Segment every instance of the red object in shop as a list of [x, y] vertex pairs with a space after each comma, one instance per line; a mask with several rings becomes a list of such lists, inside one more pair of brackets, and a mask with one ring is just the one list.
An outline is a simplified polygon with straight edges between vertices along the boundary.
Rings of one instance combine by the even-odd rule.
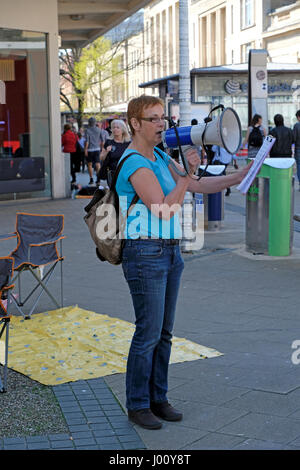
[[20, 142], [18, 141], [4, 141], [3, 144], [4, 149], [5, 147], [12, 148], [12, 152], [15, 153], [15, 152], [20, 146]]

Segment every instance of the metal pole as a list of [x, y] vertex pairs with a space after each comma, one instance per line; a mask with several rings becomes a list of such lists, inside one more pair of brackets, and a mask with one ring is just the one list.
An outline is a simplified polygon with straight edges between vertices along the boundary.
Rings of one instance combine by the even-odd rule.
[[179, 3], [179, 70], [179, 100], [180, 124], [181, 126], [190, 125], [191, 113], [190, 73], [189, 54], [189, 0], [180, 0]]
[[[179, 3], [179, 112], [180, 126], [190, 125], [191, 119], [191, 91], [190, 74], [189, 51], [189, 0], [180, 0]], [[182, 251], [187, 252], [192, 251], [192, 246], [195, 239], [195, 235], [193, 231], [193, 221], [194, 213], [193, 209], [194, 201], [193, 194], [189, 192], [186, 192], [182, 209], [182, 240], [181, 247]]]

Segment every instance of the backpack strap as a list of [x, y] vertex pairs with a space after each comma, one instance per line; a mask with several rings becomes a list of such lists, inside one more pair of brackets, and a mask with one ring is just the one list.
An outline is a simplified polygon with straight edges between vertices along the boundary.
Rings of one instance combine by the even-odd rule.
[[131, 155], [135, 154], [139, 155], [141, 155], [136, 152], [132, 152], [125, 156], [124, 158], [119, 164], [118, 162], [117, 168], [114, 174], [111, 185], [110, 189], [115, 191], [116, 182], [122, 167], [125, 162]]
[[[140, 155], [140, 154], [136, 152], [132, 152], [129, 154], [125, 156], [123, 160], [119, 163], [113, 177], [110, 189], [116, 192], [116, 187], [117, 179], [121, 170], [122, 167], [126, 160], [132, 155], [137, 154], [135, 155]], [[135, 194], [128, 208], [127, 212], [127, 216], [128, 216], [130, 208], [138, 202], [139, 198], [139, 197], [135, 192]]]
[[163, 151], [159, 148], [158, 147], [154, 147], [154, 149], [163, 160], [164, 158], [162, 154]]
[[[115, 172], [113, 178], [110, 189], [116, 191], [115, 186], [116, 188], [117, 179], [124, 163], [130, 156], [135, 154], [143, 157], [143, 155], [137, 152], [131, 152], [119, 163]], [[135, 194], [128, 208], [127, 213], [128, 217], [129, 209], [138, 202], [139, 198], [140, 197], [136, 194]], [[155, 150], [163, 160], [163, 157], [160, 150], [156, 146]]]

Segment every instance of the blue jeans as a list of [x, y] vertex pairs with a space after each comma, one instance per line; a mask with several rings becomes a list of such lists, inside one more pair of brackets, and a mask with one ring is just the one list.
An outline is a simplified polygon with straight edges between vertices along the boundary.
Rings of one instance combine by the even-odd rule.
[[184, 265], [181, 255], [179, 245], [170, 245], [168, 240], [125, 240], [122, 265], [124, 274], [130, 288], [136, 319], [136, 329], [132, 340], [127, 363], [126, 386], [126, 405], [129, 410], [135, 410], [150, 407], [150, 401], [162, 402], [167, 400], [168, 380], [168, 367], [171, 350], [171, 342], [177, 297], [179, 289], [181, 275]]
[[298, 149], [299, 148], [295, 149], [295, 157], [297, 168], [297, 175], [299, 183], [300, 183], [300, 148]]

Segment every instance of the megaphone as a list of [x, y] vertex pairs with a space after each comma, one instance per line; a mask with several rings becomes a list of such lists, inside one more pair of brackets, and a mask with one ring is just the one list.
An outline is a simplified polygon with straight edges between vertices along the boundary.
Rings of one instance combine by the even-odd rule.
[[[184, 146], [186, 145], [190, 146], [217, 145], [224, 148], [228, 152], [232, 154], [236, 153], [240, 147], [242, 138], [241, 129], [241, 124], [238, 115], [233, 109], [228, 107], [224, 109], [218, 118], [212, 120], [208, 119], [211, 122], [205, 122], [197, 125], [178, 127], [176, 128], [179, 139], [180, 145]], [[171, 128], [162, 133], [162, 140], [165, 147], [172, 148], [178, 147], [178, 142], [175, 129]]]

